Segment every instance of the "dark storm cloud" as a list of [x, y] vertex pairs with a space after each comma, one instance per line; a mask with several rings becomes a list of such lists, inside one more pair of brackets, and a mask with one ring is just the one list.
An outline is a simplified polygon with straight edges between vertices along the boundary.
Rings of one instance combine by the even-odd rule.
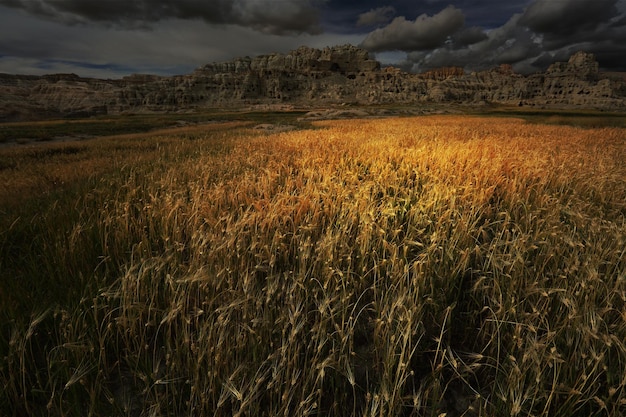
[[[462, 66], [468, 71], [488, 69], [501, 64], [512, 64], [515, 70], [525, 73], [543, 70], [556, 61], [568, 59], [571, 54], [581, 50], [594, 53], [604, 69], [623, 70], [626, 65], [623, 58], [626, 54], [626, 0], [525, 0], [506, 2], [491, 0], [460, 0], [432, 17], [422, 15], [414, 23], [405, 17], [397, 17], [389, 26], [373, 31], [367, 35], [361, 45], [373, 52], [381, 52], [399, 50], [407, 52], [406, 61], [398, 63], [400, 67], [418, 72], [445, 66]], [[435, 0], [426, 0], [429, 7], [446, 4]], [[451, 11], [465, 19], [454, 20]], [[407, 9], [397, 7], [399, 16]]]
[[622, 0], [563, 0], [559, 1], [543, 0], [535, 0], [525, 11], [519, 23], [541, 36], [542, 40], [542, 49], [546, 52], [535, 58], [535, 65], [544, 67], [549, 61], [562, 60], [578, 50], [583, 50], [595, 54], [602, 67], [607, 69], [620, 70], [626, 69], [626, 63], [623, 58], [626, 54], [626, 17], [624, 13], [626, 2]]
[[582, 30], [587, 31], [596, 29], [602, 24], [607, 22], [618, 14], [616, 6], [618, 0], [536, 0], [528, 7], [520, 20], [520, 24], [526, 26], [535, 32], [553, 35], [567, 36]]
[[348, 43], [357, 44], [377, 53], [382, 62], [418, 71], [444, 66], [462, 66], [468, 71], [487, 69], [502, 63], [511, 63], [516, 71], [527, 73], [546, 69], [548, 65], [581, 50], [594, 53], [604, 70], [626, 70], [626, 0], [282, 0], [0, 0], [0, 72], [41, 73], [47, 62], [51, 62], [55, 71], [70, 72], [74, 66], [77, 73], [102, 74], [112, 67], [111, 75], [120, 76], [125, 69], [164, 74], [185, 71], [210, 62], [227, 60], [240, 56], [289, 51], [303, 45], [320, 48]]
[[611, 43], [622, 44], [626, 39], [626, 25], [625, 16], [618, 11], [619, 0], [567, 0], [556, 2], [537, 0], [529, 6], [520, 20], [520, 24], [542, 36], [545, 50], [552, 51], [577, 45], [584, 45], [586, 49], [592, 52], [595, 47], [591, 44]]
[[506, 23], [499, 28], [489, 31], [482, 40], [465, 47], [460, 48], [453, 43], [426, 53], [422, 51], [418, 51], [408, 54], [408, 63], [413, 63], [412, 71], [421, 72], [436, 68], [450, 66], [458, 66], [463, 67], [468, 71], [481, 70], [503, 64], [512, 64], [523, 60], [529, 55], [536, 55], [541, 51], [533, 35], [529, 30], [518, 25], [520, 15], [515, 15]]
[[132, 27], [145, 25], [168, 19], [200, 19], [213, 24], [231, 24], [250, 27], [262, 32], [281, 35], [296, 33], [320, 33], [318, 7], [327, 0], [179, 0], [175, 1], [163, 0], [94, 0], [90, 1], [80, 0], [0, 0], [0, 5], [23, 9], [30, 13], [68, 23], [89, 22], [100, 22]]
[[482, 28], [476, 27], [472, 27], [468, 28], [464, 28], [455, 33], [451, 38], [453, 46], [457, 48], [467, 46], [484, 40], [488, 38], [487, 34], [485, 32]]
[[444, 44], [448, 37], [464, 26], [464, 16], [462, 11], [453, 6], [449, 6], [433, 16], [422, 14], [414, 21], [410, 21], [403, 17], [396, 17], [389, 25], [371, 32], [362, 42], [361, 46], [373, 52], [390, 51], [396, 50], [403, 51], [416, 51], [436, 48]]

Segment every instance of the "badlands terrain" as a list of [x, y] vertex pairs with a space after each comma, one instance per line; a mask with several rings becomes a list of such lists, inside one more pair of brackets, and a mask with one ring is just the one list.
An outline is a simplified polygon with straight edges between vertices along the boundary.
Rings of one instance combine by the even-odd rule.
[[542, 73], [523, 75], [514, 73], [511, 66], [505, 65], [486, 71], [467, 73], [460, 67], [443, 68], [422, 74], [410, 74], [393, 67], [381, 68], [380, 63], [369, 58], [367, 51], [350, 45], [321, 49], [302, 47], [289, 53], [239, 58], [232, 61], [205, 65], [190, 74], [167, 77], [136, 74], [117, 80], [85, 79], [73, 74], [31, 76], [0, 74], [0, 121], [10, 121], [148, 112], [180, 112], [211, 108], [315, 108], [342, 105], [370, 105], [402, 104], [418, 106], [446, 103], [476, 107], [490, 104], [539, 108], [618, 110], [626, 110], [626, 77], [619, 73], [602, 73], [593, 55], [581, 52], [572, 55], [568, 62], [557, 62]]

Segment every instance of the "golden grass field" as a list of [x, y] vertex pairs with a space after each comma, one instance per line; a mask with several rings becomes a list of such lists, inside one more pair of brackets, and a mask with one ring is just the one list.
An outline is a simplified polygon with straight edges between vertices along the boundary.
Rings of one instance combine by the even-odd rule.
[[262, 133], [235, 122], [167, 131], [0, 149], [0, 403], [1, 415], [108, 416], [553, 416], [626, 416], [626, 129], [539, 125], [512, 118], [430, 116], [424, 117], [315, 122], [311, 128], [275, 134]]

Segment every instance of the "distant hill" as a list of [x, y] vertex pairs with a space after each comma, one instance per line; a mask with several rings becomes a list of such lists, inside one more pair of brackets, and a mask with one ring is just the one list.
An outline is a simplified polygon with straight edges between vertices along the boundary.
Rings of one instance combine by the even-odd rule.
[[311, 106], [342, 104], [374, 104], [397, 103], [416, 104], [449, 102], [470, 105], [487, 103], [555, 108], [582, 108], [612, 110], [626, 110], [626, 77], [622, 74], [600, 72], [598, 63], [592, 54], [577, 52], [566, 62], [555, 63], [543, 73], [524, 75], [514, 73], [511, 67], [505, 65], [486, 71], [465, 74], [462, 68], [450, 67], [421, 74], [411, 74], [392, 67], [382, 68], [379, 62], [370, 59], [367, 51], [350, 45], [320, 49], [303, 47], [288, 53], [239, 58], [228, 62], [208, 64], [187, 75], [164, 77], [149, 75], [132, 75], [119, 80], [106, 80], [83, 78], [70, 74], [31, 76], [0, 74], [0, 121], [27, 120], [61, 117], [77, 117], [128, 112], [169, 111], [188, 110], [205, 107], [237, 107], [257, 105], [288, 104]]

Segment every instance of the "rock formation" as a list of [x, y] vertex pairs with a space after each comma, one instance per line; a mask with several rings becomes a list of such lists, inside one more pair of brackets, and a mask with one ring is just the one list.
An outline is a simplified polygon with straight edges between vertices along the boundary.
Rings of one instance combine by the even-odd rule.
[[420, 74], [409, 74], [393, 67], [382, 68], [378, 62], [370, 59], [367, 51], [347, 45], [322, 50], [302, 47], [289, 53], [240, 58], [228, 62], [208, 64], [187, 75], [164, 77], [149, 75], [132, 75], [119, 80], [103, 80], [82, 78], [72, 74], [59, 74], [38, 77], [0, 74], [0, 121], [61, 117], [71, 117], [128, 112], [190, 110], [209, 107], [291, 104], [311, 107], [345, 103], [364, 104], [403, 103], [417, 105], [432, 102], [452, 102], [462, 104], [490, 103], [567, 108], [577, 107], [616, 110], [626, 110], [626, 80], [623, 76], [602, 74], [594, 56], [583, 52], [576, 53], [568, 61], [552, 64], [546, 72], [525, 76], [514, 73], [510, 65], [504, 65], [490, 70], [466, 74], [462, 68], [451, 67]]

